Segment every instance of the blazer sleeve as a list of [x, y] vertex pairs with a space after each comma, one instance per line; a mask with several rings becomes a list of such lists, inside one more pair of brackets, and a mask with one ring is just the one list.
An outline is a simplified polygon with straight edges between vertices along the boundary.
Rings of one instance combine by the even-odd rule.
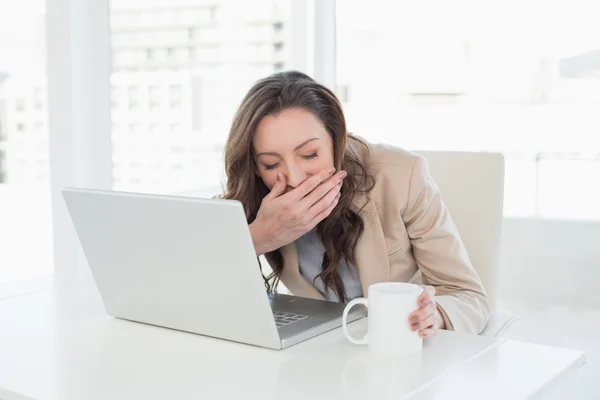
[[419, 157], [413, 166], [410, 181], [407, 205], [403, 217], [417, 264], [421, 272], [423, 284], [434, 286], [436, 290], [435, 300], [448, 330], [479, 334], [485, 327], [489, 319], [490, 305], [481, 281], [471, 262], [453, 221], [429, 172], [428, 164], [423, 157]]

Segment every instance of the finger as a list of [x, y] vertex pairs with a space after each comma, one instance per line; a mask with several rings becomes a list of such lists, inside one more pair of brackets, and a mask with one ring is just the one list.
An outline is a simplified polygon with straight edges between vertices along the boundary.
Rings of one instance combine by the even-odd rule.
[[423, 288], [424, 289], [418, 299], [418, 307], [422, 307], [426, 305], [431, 302], [435, 295], [436, 291], [434, 287], [428, 285], [424, 285]]
[[309, 219], [313, 218], [318, 214], [329, 206], [333, 200], [341, 191], [342, 184], [340, 180], [333, 183], [328, 182], [323, 184], [302, 200], [300, 207], [306, 212]]
[[290, 193], [293, 201], [299, 201], [314, 190], [316, 188], [324, 181], [331, 177], [335, 171], [335, 167], [327, 170], [322, 171], [319, 173], [308, 178], [292, 191]]
[[[437, 310], [436, 306], [434, 302], [431, 302], [425, 306], [420, 308], [414, 312], [409, 315], [409, 324], [412, 326], [417, 323], [421, 323], [432, 314], [434, 314]], [[420, 326], [421, 328], [425, 326]]]
[[436, 316], [434, 312], [424, 319], [416, 323], [414, 323], [410, 326], [411, 330], [415, 331], [420, 330], [432, 328], [437, 328]]
[[[345, 171], [341, 171], [341, 172], [333, 176], [328, 180], [322, 183], [310, 193], [301, 200], [301, 208], [304, 210], [309, 210], [330, 193], [333, 191], [335, 192], [339, 192], [344, 178], [347, 174]], [[311, 210], [314, 211], [313, 216], [322, 210], [316, 210], [318, 212], [314, 212], [315, 210]]]
[[327, 209], [341, 192], [341, 185], [338, 184], [329, 190], [323, 197], [319, 199], [306, 210], [307, 216], [310, 222], [314, 217], [322, 212], [322, 211]]
[[342, 193], [338, 193], [333, 200], [324, 210], [319, 213], [311, 220], [310, 225], [310, 229], [311, 229], [328, 216], [330, 215], [330, 214], [338, 203]]
[[431, 299], [429, 294], [427, 291], [423, 291], [419, 297], [418, 296], [417, 305], [418, 307], [422, 307], [430, 303], [431, 301]]
[[265, 196], [265, 200], [269, 201], [277, 197], [278, 197], [284, 193], [286, 188], [286, 179], [283, 173], [277, 173], [277, 179], [275, 184], [267, 196]]
[[427, 329], [423, 329], [418, 332], [419, 336], [425, 339], [426, 338], [430, 338], [434, 337], [437, 333], [438, 329], [436, 328], [429, 328]]

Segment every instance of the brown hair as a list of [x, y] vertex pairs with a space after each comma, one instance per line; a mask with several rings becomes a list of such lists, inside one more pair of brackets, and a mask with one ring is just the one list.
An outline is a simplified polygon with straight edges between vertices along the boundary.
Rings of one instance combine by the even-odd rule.
[[[256, 173], [255, 157], [252, 142], [256, 128], [261, 119], [268, 115], [278, 115], [281, 111], [291, 108], [303, 108], [314, 114], [321, 122], [333, 140], [335, 166], [337, 170], [344, 170], [348, 172], [348, 176], [344, 181], [339, 202], [330, 215], [318, 224], [317, 233], [326, 248], [319, 276], [327, 290], [332, 290], [341, 301], [347, 301], [346, 292], [338, 270], [338, 265], [343, 258], [350, 266], [356, 266], [355, 250], [364, 230], [364, 221], [359, 214], [360, 210], [354, 209], [353, 200], [358, 195], [364, 195], [373, 188], [374, 180], [368, 173], [363, 161], [368, 154], [368, 148], [365, 142], [347, 132], [345, 119], [340, 102], [332, 91], [301, 72], [289, 71], [274, 74], [256, 82], [244, 98], [233, 120], [225, 148], [225, 164], [227, 183], [225, 198], [238, 200], [243, 204], [248, 223], [253, 223], [263, 199], [270, 191]], [[266, 279], [268, 291], [276, 289], [283, 267], [283, 260], [280, 251], [276, 250], [265, 255], [273, 271]]]

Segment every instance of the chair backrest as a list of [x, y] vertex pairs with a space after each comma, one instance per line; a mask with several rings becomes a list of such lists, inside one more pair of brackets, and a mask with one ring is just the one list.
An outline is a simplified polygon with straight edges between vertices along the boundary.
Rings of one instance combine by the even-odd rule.
[[493, 308], [497, 305], [498, 274], [501, 261], [501, 242], [503, 219], [504, 181], [504, 157], [498, 153], [427, 151], [415, 151], [428, 161], [430, 172], [436, 184], [457, 228], [471, 260], [482, 281]]

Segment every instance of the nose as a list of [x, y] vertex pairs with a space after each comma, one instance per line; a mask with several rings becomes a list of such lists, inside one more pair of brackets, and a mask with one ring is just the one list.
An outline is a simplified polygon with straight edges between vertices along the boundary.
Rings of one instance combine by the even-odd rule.
[[295, 164], [288, 164], [286, 175], [286, 182], [289, 187], [295, 188], [307, 179], [307, 175], [303, 169], [299, 165]]

